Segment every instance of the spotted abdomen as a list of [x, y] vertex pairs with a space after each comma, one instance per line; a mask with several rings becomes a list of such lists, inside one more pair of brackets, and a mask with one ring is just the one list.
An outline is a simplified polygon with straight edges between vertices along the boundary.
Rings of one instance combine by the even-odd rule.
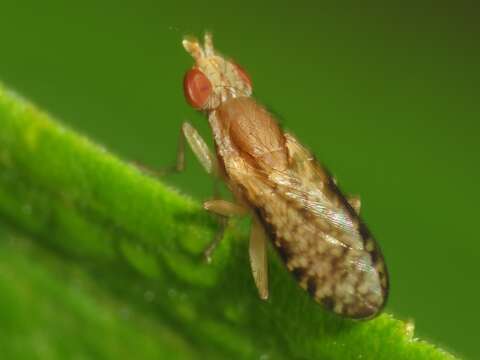
[[[295, 206], [295, 202], [275, 192], [263, 193], [258, 203], [258, 214], [270, 237], [285, 263], [286, 267], [294, 274], [301, 287], [308, 291], [313, 298], [327, 308], [341, 315], [356, 318], [368, 318], [376, 315], [382, 308], [386, 299], [387, 289], [387, 278], [382, 256], [374, 242], [357, 219], [350, 219], [357, 231], [354, 235], [341, 229], [339, 225], [313, 214], [304, 208]], [[339, 219], [347, 213], [348, 209], [339, 215]], [[351, 238], [345, 242], [346, 237]]]

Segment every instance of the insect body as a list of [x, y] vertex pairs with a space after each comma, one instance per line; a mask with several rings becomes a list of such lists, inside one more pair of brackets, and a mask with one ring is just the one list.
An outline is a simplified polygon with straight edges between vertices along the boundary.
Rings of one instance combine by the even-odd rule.
[[250, 238], [250, 260], [254, 279], [261, 298], [266, 299], [268, 295], [268, 285], [266, 251], [266, 242], [269, 238], [282, 257], [287, 267], [296, 277], [301, 287], [308, 291], [315, 300], [336, 313], [350, 318], [369, 318], [377, 315], [384, 305], [388, 291], [388, 275], [380, 249], [358, 215], [360, 205], [358, 200], [345, 198], [339, 190], [331, 176], [291, 134], [284, 132], [269, 112], [251, 97], [252, 83], [245, 71], [233, 62], [226, 59], [214, 51], [210, 35], [206, 34], [203, 48], [196, 40], [184, 40], [183, 45], [195, 60], [194, 67], [187, 72], [184, 79], [184, 88], [186, 99], [191, 106], [206, 113], [214, 136], [216, 156], [211, 154], [206, 144], [190, 124], [186, 123], [182, 127], [184, 135], [207, 172], [223, 178], [234, 195], [236, 203], [219, 200], [207, 201], [204, 205], [206, 209], [222, 215], [252, 214], [253, 222]]

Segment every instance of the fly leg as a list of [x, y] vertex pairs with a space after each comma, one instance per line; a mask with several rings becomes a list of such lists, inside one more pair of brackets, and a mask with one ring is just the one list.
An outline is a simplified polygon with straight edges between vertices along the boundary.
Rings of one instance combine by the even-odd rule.
[[[207, 144], [194, 127], [189, 122], [183, 122], [181, 129], [178, 144], [176, 164], [171, 167], [167, 168], [162, 171], [154, 171], [147, 169], [142, 169], [158, 176], [171, 172], [182, 172], [185, 167], [185, 139], [198, 160], [207, 173], [215, 176], [215, 182], [219, 175], [218, 160], [211, 152]], [[224, 236], [225, 229], [228, 225], [228, 217], [236, 215], [242, 215], [247, 213], [246, 209], [239, 205], [222, 200], [212, 200], [204, 202], [204, 208], [209, 211], [217, 215], [219, 219], [220, 226], [213, 240], [205, 250], [204, 253], [207, 262], [211, 262], [211, 255]], [[214, 196], [218, 198], [218, 186], [214, 182]]]
[[[211, 152], [206, 143], [193, 126], [187, 122], [183, 122], [181, 130], [182, 137], [179, 142], [177, 157], [176, 171], [183, 171], [185, 162], [184, 149], [184, 139], [186, 139], [190, 147], [202, 166], [208, 174], [215, 176], [217, 182], [219, 168], [217, 160]], [[219, 220], [220, 226], [213, 240], [205, 250], [204, 255], [207, 262], [211, 263], [211, 255], [224, 236], [225, 231], [228, 225], [228, 217], [236, 215], [243, 215], [247, 211], [239, 205], [222, 200], [211, 200], [204, 203], [205, 209], [214, 213], [219, 216]], [[218, 197], [218, 187], [215, 181], [214, 189], [215, 197]]]
[[206, 210], [215, 214], [220, 217], [220, 227], [213, 241], [207, 247], [204, 252], [205, 259], [209, 264], [211, 261], [211, 257], [214, 251], [223, 238], [225, 230], [228, 225], [228, 219], [233, 216], [243, 216], [248, 214], [248, 210], [244, 207], [240, 205], [230, 202], [223, 200], [215, 199], [204, 202], [203, 206]]
[[250, 261], [252, 273], [259, 295], [262, 300], [267, 300], [269, 295], [268, 280], [267, 246], [267, 236], [263, 227], [255, 215], [252, 221], [252, 226], [250, 235], [249, 252]]
[[[190, 147], [202, 166], [208, 174], [218, 176], [218, 165], [217, 160], [211, 152], [206, 143], [194, 127], [188, 122], [183, 122], [181, 132], [183, 136], [187, 141]], [[184, 149], [183, 140], [179, 144], [179, 148], [177, 156], [177, 169], [183, 170], [185, 162]]]
[[205, 260], [208, 264], [212, 262], [212, 255], [214, 251], [217, 247], [218, 245], [224, 237], [226, 228], [227, 228], [228, 224], [228, 218], [223, 216], [222, 216], [220, 217], [219, 218], [219, 226], [220, 226], [216, 233], [214, 238], [211, 242], [205, 249], [203, 253]]
[[[176, 171], [183, 171], [185, 162], [184, 149], [184, 139], [186, 139], [190, 147], [202, 166], [208, 174], [215, 176], [215, 181], [217, 181], [219, 168], [217, 160], [211, 152], [206, 143], [200, 135], [190, 123], [184, 122], [181, 129], [181, 138], [179, 142], [179, 147], [177, 157]], [[247, 209], [239, 205], [223, 200], [215, 199], [204, 202], [204, 208], [209, 211], [219, 216], [219, 220], [220, 226], [213, 240], [204, 251], [204, 255], [207, 262], [211, 263], [211, 256], [214, 251], [223, 238], [226, 229], [228, 225], [228, 218], [232, 216], [241, 216], [247, 214]], [[218, 197], [218, 187], [214, 186], [215, 197]]]
[[178, 143], [176, 163], [172, 166], [158, 170], [154, 170], [137, 163], [136, 164], [141, 170], [155, 176], [160, 177], [170, 173], [177, 173], [182, 172], [185, 168], [185, 139], [188, 144], [204, 169], [205, 169], [208, 174], [217, 175], [218, 164], [216, 159], [211, 152], [206, 143], [194, 127], [189, 122], [184, 122], [182, 125], [179, 136]]
[[351, 207], [353, 208], [357, 215], [360, 214], [361, 202], [360, 197], [357, 195], [351, 195], [347, 197], [347, 200]]
[[218, 215], [226, 217], [239, 216], [244, 216], [248, 214], [248, 209], [241, 205], [224, 200], [220, 200], [214, 199], [216, 200], [209, 200], [204, 202], [203, 206], [206, 210], [214, 213]]
[[182, 127], [179, 133], [177, 148], [177, 156], [176, 161], [174, 165], [170, 166], [163, 167], [159, 169], [155, 169], [145, 165], [137, 161], [134, 161], [133, 164], [140, 170], [144, 173], [152, 176], [160, 178], [166, 175], [173, 173], [179, 173], [183, 171], [185, 167], [185, 136]]
[[[253, 277], [261, 299], [264, 300], [268, 299], [268, 275], [267, 252], [267, 236], [262, 225], [255, 215], [252, 221], [249, 246], [249, 251], [250, 263]], [[235, 216], [247, 216], [249, 212], [247, 208], [241, 205], [223, 200], [209, 200], [204, 203], [204, 208], [209, 211], [221, 216], [223, 220], [220, 229], [212, 243], [206, 248], [204, 255], [209, 263], [211, 260], [211, 256], [213, 252], [222, 239], [228, 222], [228, 218]]]

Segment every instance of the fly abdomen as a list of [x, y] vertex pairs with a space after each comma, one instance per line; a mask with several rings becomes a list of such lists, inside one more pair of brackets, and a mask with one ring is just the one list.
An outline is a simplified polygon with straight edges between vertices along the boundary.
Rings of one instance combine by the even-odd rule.
[[301, 287], [308, 291], [313, 298], [327, 308], [341, 315], [356, 318], [367, 318], [376, 315], [381, 309], [384, 303], [386, 290], [381, 284], [382, 280], [369, 252], [362, 246], [349, 246], [340, 240], [345, 234], [337, 230], [326, 221], [301, 208], [296, 208], [288, 201], [274, 192], [258, 202], [257, 213], [265, 227], [275, 247], [280, 254], [286, 266], [295, 276]]

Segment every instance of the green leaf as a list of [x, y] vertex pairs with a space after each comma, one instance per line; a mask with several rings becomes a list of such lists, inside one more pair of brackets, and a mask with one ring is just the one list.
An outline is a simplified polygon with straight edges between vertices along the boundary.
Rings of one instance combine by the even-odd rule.
[[266, 302], [259, 300], [250, 272], [247, 255], [247, 221], [239, 221], [232, 225], [214, 256], [213, 264], [207, 265], [201, 257], [202, 250], [215, 234], [216, 222], [202, 210], [199, 204], [123, 162], [102, 148], [63, 126], [4, 87], [0, 87], [0, 215], [3, 220], [0, 236], [0, 351], [9, 358], [35, 358], [61, 359], [74, 357], [129, 358], [223, 359], [227, 358], [252, 359], [453, 359], [453, 356], [426, 342], [413, 338], [413, 323], [398, 320], [388, 313], [369, 321], [354, 321], [340, 318], [323, 310], [300, 289], [274, 253], [270, 250], [270, 299]]

